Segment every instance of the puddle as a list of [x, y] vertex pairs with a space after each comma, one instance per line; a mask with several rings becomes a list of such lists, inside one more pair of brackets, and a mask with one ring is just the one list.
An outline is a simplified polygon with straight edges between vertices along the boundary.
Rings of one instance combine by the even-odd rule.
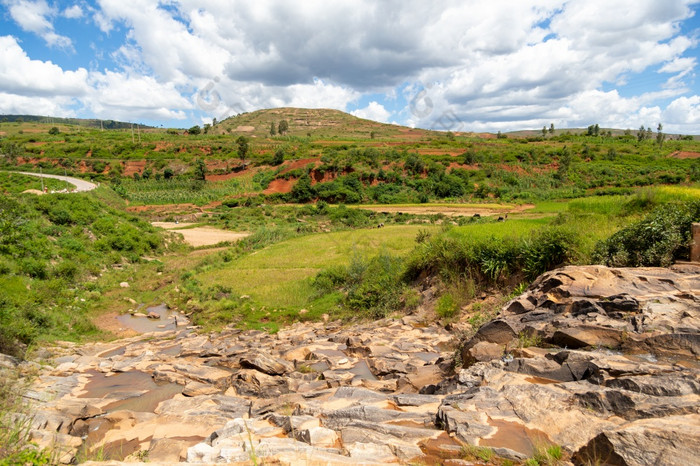
[[369, 367], [365, 360], [361, 360], [352, 368], [348, 372], [355, 374], [355, 378], [367, 380], [378, 380], [376, 376], [371, 372]]
[[695, 369], [700, 369], [700, 362], [697, 360], [685, 359], [681, 357], [675, 358], [676, 357], [659, 356], [649, 353], [644, 353], [642, 354], [624, 354], [623, 357], [631, 361], [638, 363], [666, 364], [671, 365], [678, 365], [686, 368]]
[[420, 459], [426, 464], [442, 464], [445, 459], [457, 458], [461, 457], [462, 444], [455, 439], [450, 437], [445, 431], [436, 437], [419, 443], [419, 446], [426, 457]]
[[157, 314], [161, 317], [158, 319], [152, 319], [140, 316], [136, 317], [129, 314], [125, 314], [117, 316], [117, 320], [124, 326], [141, 333], [156, 332], [162, 332], [176, 329], [175, 317], [178, 313], [168, 308], [167, 304], [164, 303], [157, 306], [153, 306], [139, 311], [145, 314], [152, 312]]
[[162, 354], [173, 356], [179, 356], [182, 349], [182, 344], [178, 344], [176, 345], [161, 349], [158, 352]]
[[171, 398], [175, 395], [182, 392], [183, 387], [174, 383], [156, 384], [150, 374], [138, 371], [119, 373], [109, 376], [96, 371], [90, 371], [91, 379], [84, 387], [85, 393], [81, 394], [79, 398], [123, 398], [106, 406], [104, 410], [108, 412], [119, 410], [130, 410], [140, 412], [153, 412], [160, 402]]
[[537, 376], [530, 376], [525, 378], [525, 381], [535, 384], [553, 384], [560, 383], [560, 381], [541, 377]]
[[490, 438], [482, 438], [479, 442], [479, 446], [500, 447], [504, 447], [521, 453], [529, 457], [534, 454], [536, 445], [550, 444], [547, 434], [537, 429], [530, 429], [518, 423], [501, 420], [489, 419], [489, 424], [499, 430]]
[[414, 353], [409, 353], [409, 356], [414, 356], [420, 359], [426, 363], [428, 364], [432, 364], [436, 362], [440, 357], [440, 353], [426, 352], [418, 352]]

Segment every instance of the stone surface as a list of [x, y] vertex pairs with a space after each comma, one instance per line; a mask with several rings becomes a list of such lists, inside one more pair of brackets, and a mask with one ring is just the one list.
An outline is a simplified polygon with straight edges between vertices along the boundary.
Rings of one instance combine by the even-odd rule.
[[[174, 464], [180, 462], [249, 464], [254, 457], [267, 464], [347, 464], [426, 463], [463, 464], [462, 443], [492, 448], [498, 456], [519, 463], [532, 456], [537, 445], [556, 443], [575, 464], [602, 461], [612, 464], [690, 464], [699, 457], [700, 405], [700, 267], [685, 265], [667, 269], [613, 269], [602, 267], [567, 267], [542, 275], [520, 296], [506, 304], [498, 317], [480, 328], [472, 337], [459, 341], [464, 322], [456, 322], [447, 329], [414, 316], [343, 326], [337, 322], [299, 323], [272, 334], [230, 328], [216, 334], [198, 334], [187, 328], [112, 342], [78, 345], [60, 342], [40, 352], [49, 365], [33, 365], [31, 370], [37, 374], [25, 398], [36, 406], [31, 435], [42, 445], [54, 438], [69, 447], [60, 461], [71, 462], [84, 441], [92, 451], [107, 450], [115, 460], [138, 460], [146, 451], [154, 464]], [[25, 363], [2, 357], [0, 367], [18, 372]], [[464, 367], [454, 369], [454, 356], [459, 346]], [[528, 342], [542, 346], [523, 347]]]

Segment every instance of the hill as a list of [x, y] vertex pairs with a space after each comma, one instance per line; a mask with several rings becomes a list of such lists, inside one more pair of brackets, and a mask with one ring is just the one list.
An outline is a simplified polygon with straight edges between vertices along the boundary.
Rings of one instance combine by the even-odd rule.
[[277, 132], [281, 121], [286, 121], [290, 128], [283, 134], [290, 136], [336, 139], [380, 139], [384, 138], [401, 139], [412, 139], [439, 135], [439, 132], [420, 129], [415, 129], [363, 119], [338, 110], [325, 109], [286, 108], [265, 109], [239, 115], [227, 119], [218, 124], [217, 128], [219, 133], [232, 133], [246, 135], [258, 138], [270, 137], [271, 124], [274, 124]]

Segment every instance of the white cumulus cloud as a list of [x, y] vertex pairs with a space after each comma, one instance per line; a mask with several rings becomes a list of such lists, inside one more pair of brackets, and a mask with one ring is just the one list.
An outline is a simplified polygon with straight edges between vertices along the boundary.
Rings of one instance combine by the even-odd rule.
[[386, 123], [388, 122], [391, 116], [391, 112], [385, 109], [383, 105], [375, 101], [371, 101], [366, 107], [351, 112], [351, 114], [357, 117]]

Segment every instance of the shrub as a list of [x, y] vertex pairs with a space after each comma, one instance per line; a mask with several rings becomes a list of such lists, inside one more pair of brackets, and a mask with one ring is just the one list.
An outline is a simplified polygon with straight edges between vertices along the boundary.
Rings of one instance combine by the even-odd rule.
[[660, 207], [643, 219], [619, 231], [606, 240], [597, 244], [592, 258], [596, 262], [611, 266], [667, 266], [677, 259], [687, 259], [689, 254], [690, 234], [691, 224], [700, 220], [700, 200], [684, 204], [667, 204]]
[[439, 298], [437, 302], [436, 309], [436, 313], [439, 317], [444, 318], [448, 318], [452, 317], [458, 313], [459, 308], [454, 298], [450, 293], [446, 293]]
[[378, 318], [384, 317], [393, 311], [401, 309], [407, 305], [415, 305], [415, 299], [406, 299], [406, 286], [401, 279], [403, 272], [403, 260], [386, 254], [382, 254], [368, 259], [356, 255], [347, 267], [339, 266], [322, 271], [313, 279], [313, 285], [321, 296], [340, 290], [343, 294], [342, 305], [346, 309], [366, 317]]

